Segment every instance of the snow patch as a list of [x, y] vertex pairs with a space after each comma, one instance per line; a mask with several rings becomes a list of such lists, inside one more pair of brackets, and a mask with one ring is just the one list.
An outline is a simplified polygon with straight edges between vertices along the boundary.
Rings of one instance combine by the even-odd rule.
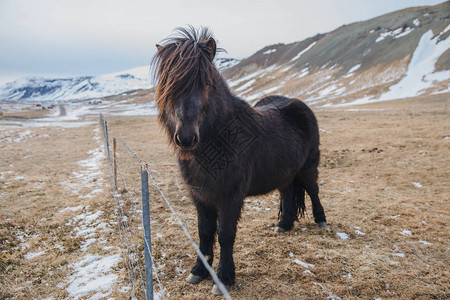
[[406, 230], [406, 229], [402, 231], [401, 234], [407, 236], [412, 236], [412, 232], [410, 230]]
[[[437, 43], [438, 39], [443, 33], [433, 39], [433, 33], [431, 29], [422, 36], [410, 62], [405, 76], [396, 84], [390, 87], [390, 90], [381, 96], [378, 100], [391, 100], [400, 98], [411, 97], [422, 94], [425, 89], [433, 87], [436, 82], [447, 80], [450, 76], [450, 70], [435, 72], [435, 63], [442, 54], [450, 48], [450, 37]], [[446, 92], [447, 90], [436, 92], [439, 93]]]
[[399, 38], [405, 36], [412, 32], [415, 29], [413, 28], [407, 27], [407, 28], [403, 30], [403, 28], [401, 27], [395, 30], [382, 33], [380, 35], [375, 41], [377, 43], [383, 41], [386, 37]]
[[302, 266], [303, 267], [308, 269], [309, 268], [314, 268], [314, 265], [309, 263], [304, 263], [306, 262], [301, 261], [298, 259], [294, 259], [294, 263], [295, 263]]
[[405, 254], [400, 252], [398, 253], [394, 253], [393, 256], [404, 258], [405, 256]]
[[336, 300], [341, 300], [341, 298], [330, 291], [327, 290], [321, 283], [313, 282], [314, 285], [317, 285], [321, 287], [324, 293], [328, 294], [327, 299]]
[[317, 42], [314, 42], [312, 43], [307, 47], [296, 55], [295, 57], [290, 60], [293, 61], [294, 61], [298, 59], [305, 53], [311, 49], [316, 43]]
[[30, 260], [41, 255], [45, 254], [45, 251], [40, 251], [38, 252], [31, 252], [27, 253], [24, 257], [29, 260]]
[[423, 187], [421, 183], [417, 182], [410, 182], [417, 188], [422, 188]]
[[71, 281], [69, 285], [66, 289], [69, 294], [69, 297], [73, 297], [75, 300], [94, 292], [102, 292], [102, 298], [111, 294], [111, 287], [116, 281], [118, 277], [116, 274], [109, 274], [121, 259], [119, 254], [103, 257], [103, 258], [98, 255], [87, 254], [80, 262], [75, 262], [72, 266], [74, 273], [71, 277]]
[[263, 51], [263, 55], [265, 55], [273, 53], [277, 51], [277, 49], [270, 49], [268, 50], [264, 52]]
[[82, 210], [84, 206], [82, 205], [78, 205], [80, 206], [72, 207], [68, 207], [63, 209], [59, 211], [58, 212], [58, 213], [62, 213], [68, 211], [73, 211], [71, 212], [75, 211]]
[[348, 235], [345, 233], [338, 233], [340, 232], [336, 233], [337, 236], [343, 240], [347, 240], [350, 239]]
[[353, 73], [361, 67], [361, 64], [358, 64], [354, 66], [347, 72], [349, 73]]
[[432, 245], [432, 243], [422, 240], [419, 240], [419, 243], [421, 243], [425, 245]]

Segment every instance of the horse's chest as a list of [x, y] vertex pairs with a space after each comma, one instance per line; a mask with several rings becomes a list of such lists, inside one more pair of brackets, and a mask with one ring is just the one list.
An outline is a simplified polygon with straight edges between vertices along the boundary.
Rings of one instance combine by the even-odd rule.
[[216, 199], [229, 197], [231, 195], [239, 192], [245, 180], [243, 174], [236, 172], [236, 167], [231, 166], [231, 161], [225, 161], [221, 162], [220, 160], [214, 164], [205, 164], [198, 160], [194, 160], [187, 164], [180, 164], [182, 174], [191, 191], [199, 197], [196, 198], [208, 199], [212, 198]]

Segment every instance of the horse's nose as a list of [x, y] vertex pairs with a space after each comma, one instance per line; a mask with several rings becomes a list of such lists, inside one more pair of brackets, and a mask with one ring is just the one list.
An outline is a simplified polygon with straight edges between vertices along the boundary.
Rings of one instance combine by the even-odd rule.
[[198, 135], [194, 133], [193, 135], [182, 135], [178, 133], [176, 134], [175, 135], [175, 143], [182, 149], [192, 149], [196, 147], [198, 143]]

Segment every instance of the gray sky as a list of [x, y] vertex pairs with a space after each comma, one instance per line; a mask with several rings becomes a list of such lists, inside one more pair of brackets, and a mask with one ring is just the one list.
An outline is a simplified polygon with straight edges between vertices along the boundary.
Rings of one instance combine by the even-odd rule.
[[148, 65], [155, 49], [155, 44], [170, 34], [175, 27], [191, 24], [197, 27], [202, 25], [207, 26], [214, 32], [220, 46], [226, 49], [230, 57], [245, 58], [264, 46], [276, 43], [287, 43], [302, 40], [317, 33], [328, 32], [342, 25], [371, 18], [406, 7], [439, 4], [444, 0], [262, 0], [255, 1], [235, 0], [216, 1], [212, 0], [126, 0], [0, 0], [0, 84], [27, 75], [67, 76], [80, 75], [95, 75], [119, 71], [138, 66]]

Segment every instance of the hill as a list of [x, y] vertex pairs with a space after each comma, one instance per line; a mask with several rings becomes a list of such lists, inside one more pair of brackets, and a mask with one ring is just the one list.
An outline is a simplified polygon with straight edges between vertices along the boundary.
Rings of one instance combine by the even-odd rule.
[[269, 94], [280, 94], [301, 99], [310, 104], [328, 105], [339, 104], [343, 105], [358, 100], [359, 103], [449, 92], [450, 78], [450, 2], [430, 7], [415, 7], [394, 12], [366, 21], [343, 26], [331, 32], [314, 36], [301, 41], [289, 44], [278, 44], [265, 47], [233, 67], [225, 71], [224, 74], [233, 90], [240, 96], [250, 101], [255, 100]]

